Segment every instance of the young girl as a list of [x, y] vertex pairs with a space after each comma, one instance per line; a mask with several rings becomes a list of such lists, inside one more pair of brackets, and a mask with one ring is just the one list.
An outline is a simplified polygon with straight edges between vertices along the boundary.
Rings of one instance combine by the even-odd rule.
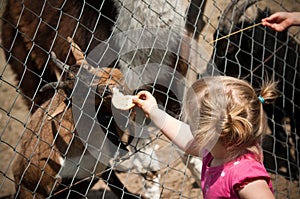
[[277, 95], [275, 82], [267, 82], [263, 84], [258, 96], [253, 88], [245, 81], [230, 77], [219, 76], [206, 78], [196, 81], [187, 92], [186, 99], [183, 106], [185, 123], [174, 118], [158, 108], [155, 98], [148, 91], [141, 91], [133, 98], [133, 102], [144, 111], [147, 116], [151, 119], [162, 132], [180, 148], [186, 152], [203, 158], [203, 164], [201, 181], [204, 198], [274, 198], [271, 180], [262, 163], [262, 150], [260, 146], [263, 134], [266, 132], [267, 123], [263, 109], [263, 104], [271, 103], [276, 99]]

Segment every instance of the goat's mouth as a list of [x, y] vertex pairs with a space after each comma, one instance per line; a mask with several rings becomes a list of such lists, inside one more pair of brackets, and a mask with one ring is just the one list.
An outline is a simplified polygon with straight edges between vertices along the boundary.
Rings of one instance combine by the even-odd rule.
[[98, 86], [97, 84], [96, 92], [98, 95], [99, 96], [104, 99], [111, 99], [113, 94], [113, 88], [117, 87], [115, 86], [117, 85], [103, 84], [99, 84]]

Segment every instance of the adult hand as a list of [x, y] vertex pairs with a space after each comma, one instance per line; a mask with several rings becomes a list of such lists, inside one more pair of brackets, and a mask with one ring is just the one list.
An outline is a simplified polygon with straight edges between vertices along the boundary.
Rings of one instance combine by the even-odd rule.
[[283, 31], [289, 27], [293, 25], [299, 25], [300, 23], [299, 19], [300, 13], [296, 12], [277, 12], [266, 18], [262, 19], [262, 25], [269, 27], [274, 30], [279, 32]]

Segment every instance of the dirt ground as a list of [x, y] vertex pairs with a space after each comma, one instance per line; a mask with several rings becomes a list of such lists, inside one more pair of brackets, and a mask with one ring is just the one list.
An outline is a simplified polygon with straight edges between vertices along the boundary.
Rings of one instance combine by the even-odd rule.
[[[18, 144], [20, 135], [22, 135], [30, 114], [30, 111], [24, 106], [24, 102], [21, 95], [18, 91], [14, 75], [10, 67], [5, 60], [2, 48], [0, 46], [0, 198], [3, 197], [13, 195], [15, 192], [13, 177], [11, 169], [11, 165], [15, 157], [15, 149]], [[161, 191], [161, 198], [202, 198], [201, 190], [196, 184], [195, 179], [182, 161], [179, 159], [160, 171], [161, 177], [159, 184]], [[217, 26], [217, 18], [228, 2], [224, 1], [208, 1], [205, 11], [206, 20], [207, 24], [203, 30], [199, 42], [200, 48], [206, 50], [205, 54], [210, 55], [213, 47], [208, 43], [213, 40], [212, 33]], [[289, 181], [279, 175], [271, 174], [274, 187], [276, 191], [276, 198], [300, 198], [298, 182]], [[139, 193], [143, 191], [143, 187], [145, 183], [140, 175], [129, 173], [123, 173], [119, 175], [125, 185], [131, 192]], [[295, 4], [295, 0], [290, 0], [274, 1], [268, 0], [260, 3], [260, 6], [268, 5], [273, 12], [285, 9], [291, 11], [300, 11], [300, 2]], [[98, 198], [103, 193], [98, 190], [107, 187], [101, 180], [93, 189], [89, 195], [89, 198]], [[0, 0], [1, 14], [5, 5], [5, 0]], [[200, 60], [200, 64], [206, 65], [207, 58]], [[290, 32], [295, 32], [300, 29], [292, 28]], [[105, 198], [110, 198], [108, 193]]]

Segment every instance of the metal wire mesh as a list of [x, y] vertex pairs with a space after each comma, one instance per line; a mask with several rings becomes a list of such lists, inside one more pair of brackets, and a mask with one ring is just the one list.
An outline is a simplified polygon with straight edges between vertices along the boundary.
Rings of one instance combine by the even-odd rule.
[[[110, 105], [111, 86], [118, 86], [124, 93], [133, 94], [140, 89], [147, 89], [157, 97], [160, 107], [175, 117], [180, 117], [184, 90], [199, 77], [217, 75], [228, 75], [246, 79], [257, 87], [267, 74], [272, 75], [279, 81], [281, 97], [272, 108], [266, 109], [270, 129], [263, 143], [264, 155], [264, 163], [271, 176], [276, 198], [299, 198], [299, 137], [300, 97], [299, 27], [290, 27], [288, 32], [277, 33], [262, 26], [254, 27], [218, 41], [216, 39], [260, 22], [260, 18], [278, 11], [300, 11], [300, 2], [292, 0], [287, 1], [267, 0], [259, 2], [242, 11], [235, 24], [233, 15], [225, 16], [224, 10], [232, 1], [194, 0], [161, 0], [157, 1], [139, 0], [110, 0], [96, 1], [90, 0], [80, 1], [62, 0], [26, 1], [2, 0], [0, 4], [1, 12], [0, 98], [0, 197], [16, 198], [23, 192], [22, 198], [44, 197], [79, 198], [202, 198], [200, 186], [201, 160], [185, 155], [157, 130], [151, 122], [139, 110], [125, 111], [118, 111]], [[220, 27], [225, 20], [221, 16], [229, 18], [230, 26], [227, 30]], [[72, 50], [71, 41], [75, 42], [77, 51]]]

